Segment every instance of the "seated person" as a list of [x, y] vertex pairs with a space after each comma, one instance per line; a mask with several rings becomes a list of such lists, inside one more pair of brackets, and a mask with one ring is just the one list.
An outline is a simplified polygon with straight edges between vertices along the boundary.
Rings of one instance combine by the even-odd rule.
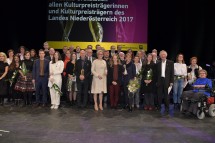
[[189, 104], [187, 100], [192, 100], [199, 101], [200, 98], [205, 95], [208, 96], [210, 96], [210, 94], [209, 92], [205, 90], [205, 86], [208, 85], [210, 89], [211, 87], [212, 89], [212, 82], [211, 80], [207, 78], [207, 71], [202, 69], [203, 70], [199, 70], [199, 77], [193, 84], [193, 90], [185, 91], [182, 93], [182, 101], [183, 99], [182, 108], [184, 109], [181, 109], [185, 112], [196, 114], [197, 113], [197, 109], [198, 105], [197, 103], [191, 103], [189, 107]]

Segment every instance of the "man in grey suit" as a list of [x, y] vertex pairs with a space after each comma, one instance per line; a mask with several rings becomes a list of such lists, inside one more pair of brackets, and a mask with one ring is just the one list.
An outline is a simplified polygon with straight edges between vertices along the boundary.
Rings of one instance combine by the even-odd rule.
[[162, 102], [163, 98], [164, 99], [165, 109], [168, 114], [169, 110], [169, 102], [170, 100], [168, 92], [168, 88], [173, 85], [174, 79], [174, 62], [165, 58], [167, 58], [167, 52], [163, 50], [159, 53], [161, 60], [156, 65], [156, 70], [157, 76], [156, 74], [156, 79], [158, 98], [158, 109], [160, 109]]
[[[49, 60], [45, 59], [45, 54], [44, 50], [39, 50], [39, 59], [35, 60], [33, 67], [33, 71], [32, 72], [33, 74], [33, 78], [32, 82], [34, 83], [36, 90], [36, 105], [39, 106], [39, 104], [42, 104], [43, 107], [45, 107], [47, 103], [48, 84], [49, 72]], [[40, 91], [42, 91], [42, 102], [40, 99]]]

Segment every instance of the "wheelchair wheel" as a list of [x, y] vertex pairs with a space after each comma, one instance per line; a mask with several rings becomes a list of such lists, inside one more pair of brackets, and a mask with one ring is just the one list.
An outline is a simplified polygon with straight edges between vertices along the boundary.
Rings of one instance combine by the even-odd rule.
[[211, 117], [214, 117], [215, 115], [215, 104], [211, 104], [209, 107], [209, 111], [208, 112]]
[[203, 111], [197, 110], [197, 118], [200, 119], [204, 119], [205, 117], [205, 112]]

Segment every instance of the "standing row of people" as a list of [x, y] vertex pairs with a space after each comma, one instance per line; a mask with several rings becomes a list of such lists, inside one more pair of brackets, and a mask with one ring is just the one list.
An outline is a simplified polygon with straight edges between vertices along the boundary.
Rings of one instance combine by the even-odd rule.
[[[8, 61], [4, 53], [0, 53], [1, 69], [1, 74], [0, 81], [1, 84], [6, 83], [2, 79], [6, 77], [7, 73], [9, 77], [12, 77], [16, 70], [19, 75], [17, 81], [10, 86], [10, 88], [14, 92], [10, 94], [14, 96], [15, 91], [20, 91], [23, 96], [25, 105], [32, 103], [32, 94], [35, 90], [36, 100], [36, 106], [40, 105], [45, 106], [48, 102], [48, 92], [50, 94], [52, 109], [59, 109], [61, 91], [68, 96], [69, 101], [75, 103], [77, 102], [78, 107], [85, 108], [90, 100], [93, 99], [95, 111], [102, 110], [105, 102], [110, 101], [110, 108], [117, 108], [119, 103], [124, 107], [129, 107], [130, 112], [135, 105], [139, 109], [140, 103], [140, 99], [144, 98], [144, 109], [147, 110], [160, 109], [163, 99], [165, 104], [166, 111], [168, 112], [170, 99], [168, 89], [173, 86], [173, 101], [176, 107], [180, 102], [180, 98], [188, 79], [187, 89], [191, 85], [197, 76], [195, 71], [202, 68], [196, 65], [197, 59], [195, 56], [191, 60], [191, 65], [187, 68], [186, 64], [184, 63], [183, 54], [179, 54], [176, 59], [176, 63], [167, 59], [167, 51], [161, 50], [158, 58], [157, 51], [154, 50], [146, 56], [145, 51], [138, 51], [136, 57], [130, 49], [125, 55], [123, 51], [114, 52], [113, 48], [112, 46], [111, 55], [108, 50], [102, 50], [98, 45], [96, 55], [93, 56], [92, 46], [88, 46], [86, 50], [80, 50], [80, 46], [75, 52], [64, 47], [64, 52], [61, 54], [53, 49], [48, 47], [48, 43], [44, 43], [44, 50], [39, 50], [39, 58], [37, 59], [31, 56], [31, 52], [25, 52], [24, 57], [21, 64], [19, 61], [23, 54], [15, 55], [12, 59], [10, 53]], [[128, 85], [130, 80], [135, 78], [139, 78], [140, 88], [133, 96], [129, 96]], [[24, 73], [22, 67], [23, 62], [28, 72]], [[104, 101], [104, 94], [109, 99]], [[10, 67], [7, 62], [12, 60]], [[6, 93], [0, 93], [2, 94], [6, 95]]]

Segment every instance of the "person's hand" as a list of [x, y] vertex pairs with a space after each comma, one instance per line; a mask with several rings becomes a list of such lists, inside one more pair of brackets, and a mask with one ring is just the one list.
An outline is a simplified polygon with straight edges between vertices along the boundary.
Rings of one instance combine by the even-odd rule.
[[170, 86], [173, 86], [173, 83], [170, 83]]
[[98, 77], [101, 81], [102, 77], [102, 76], [98, 75]]
[[104, 75], [106, 76], [108, 72], [109, 71], [105, 70]]
[[55, 74], [52, 72], [51, 71], [50, 76]]
[[85, 79], [84, 75], [81, 75], [79, 76], [80, 80], [84, 80]]
[[32, 83], [35, 84], [35, 80], [33, 79], [32, 78]]
[[23, 77], [25, 81], [27, 81], [27, 77], [25, 76]]
[[144, 80], [145, 83], [148, 84], [148, 80]]
[[54, 79], [52, 78], [50, 78], [50, 82], [54, 83], [52, 82], [54, 82]]
[[147, 84], [151, 83], [152, 80], [145, 80], [143, 81]]
[[73, 79], [73, 76], [72, 75], [68, 75], [69, 78], [72, 79]]
[[117, 85], [117, 82], [113, 81], [112, 82], [113, 85]]

